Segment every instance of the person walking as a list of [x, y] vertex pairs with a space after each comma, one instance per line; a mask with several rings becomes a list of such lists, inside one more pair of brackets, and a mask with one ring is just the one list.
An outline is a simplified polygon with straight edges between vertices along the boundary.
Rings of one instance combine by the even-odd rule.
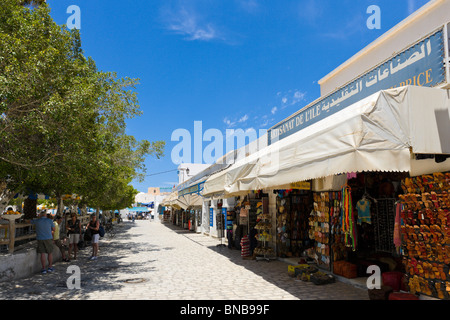
[[54, 220], [55, 230], [54, 228], [53, 239], [54, 243], [59, 249], [61, 253], [62, 259], [62, 261], [67, 262], [70, 260], [66, 257], [65, 251], [65, 248], [62, 242], [62, 240], [60, 234], [60, 228], [62, 224], [62, 217], [58, 215], [56, 215]]
[[66, 226], [66, 230], [68, 230], [69, 239], [69, 243], [68, 256], [70, 262], [72, 251], [73, 248], [74, 257], [74, 261], [75, 260], [77, 259], [78, 245], [82, 233], [82, 229], [80, 221], [77, 218], [76, 212], [71, 214], [71, 219], [68, 220]]
[[98, 244], [100, 236], [99, 235], [99, 230], [100, 224], [95, 214], [92, 214], [91, 219], [87, 227], [90, 230], [92, 238], [91, 242], [92, 246], [92, 255], [89, 260], [96, 260], [98, 255]]
[[[30, 220], [30, 223], [35, 226], [36, 233], [37, 247], [37, 251], [40, 255], [42, 268], [41, 273], [45, 274], [45, 273], [54, 271], [53, 266], [53, 254], [52, 254], [54, 246], [53, 245], [53, 233], [55, 229], [55, 226], [52, 219], [47, 218], [45, 211], [40, 211], [39, 218]], [[48, 263], [48, 267], [46, 270], [46, 254], [47, 256]]]

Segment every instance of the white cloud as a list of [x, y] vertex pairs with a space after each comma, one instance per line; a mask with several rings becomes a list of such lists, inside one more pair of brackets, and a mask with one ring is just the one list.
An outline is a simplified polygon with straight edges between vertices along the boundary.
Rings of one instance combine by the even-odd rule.
[[239, 1], [239, 5], [246, 11], [250, 13], [254, 13], [258, 10], [260, 6], [257, 0], [237, 0]]
[[415, 1], [413, 0], [408, 0], [407, 6], [408, 12], [408, 14], [412, 14], [415, 10]]
[[351, 19], [346, 20], [346, 23], [337, 24], [337, 27], [333, 29], [328, 32], [324, 32], [320, 34], [320, 36], [331, 39], [336, 40], [347, 40], [356, 34], [360, 34], [366, 29], [361, 26], [366, 26], [366, 17], [361, 14], [357, 14]]
[[278, 108], [275, 106], [271, 109], [271, 113], [274, 114], [277, 112]]
[[306, 0], [308, 1], [302, 1], [300, 5], [299, 6], [299, 17], [303, 20], [301, 21], [305, 21], [309, 24], [313, 24], [316, 25], [322, 16], [324, 12], [324, 7], [325, 7], [322, 1], [310, 0]]
[[293, 99], [292, 104], [293, 104], [303, 101], [305, 97], [306, 93], [298, 91], [296, 91], [293, 96]]
[[235, 126], [236, 122], [234, 122], [227, 118], [224, 118], [223, 122], [229, 127], [231, 127]]
[[[282, 94], [283, 98], [282, 97], [281, 102], [282, 104], [281, 109], [284, 109], [288, 107], [296, 104], [305, 100], [306, 92], [303, 92], [299, 90], [290, 90]], [[281, 95], [277, 93], [277, 97]]]
[[221, 38], [218, 31], [216, 27], [211, 23], [204, 22], [194, 10], [189, 10], [183, 7], [176, 11], [170, 10], [166, 10], [164, 14], [164, 18], [166, 25], [167, 29], [181, 35], [184, 35], [186, 40], [191, 41], [199, 40], [200, 41], [208, 41]]
[[260, 125], [261, 128], [263, 128], [267, 127], [270, 122], [270, 120], [268, 119], [266, 120], [262, 123]]
[[247, 114], [245, 115], [238, 120], [239, 123], [246, 122], [248, 119], [249, 118]]

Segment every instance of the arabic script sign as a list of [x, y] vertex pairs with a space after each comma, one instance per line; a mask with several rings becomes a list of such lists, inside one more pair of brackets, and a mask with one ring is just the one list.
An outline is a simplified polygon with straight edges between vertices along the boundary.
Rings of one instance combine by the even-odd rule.
[[397, 87], [409, 85], [433, 87], [445, 81], [445, 70], [443, 60], [444, 53], [443, 32], [440, 30], [373, 69], [354, 81], [298, 112], [269, 130], [268, 135], [268, 144], [278, 141], [343, 109], [379, 91]]
[[186, 195], [195, 193], [199, 194], [199, 192], [203, 190], [204, 184], [204, 182], [201, 182], [201, 183], [194, 185], [190, 187], [184, 189], [178, 192], [178, 197]]

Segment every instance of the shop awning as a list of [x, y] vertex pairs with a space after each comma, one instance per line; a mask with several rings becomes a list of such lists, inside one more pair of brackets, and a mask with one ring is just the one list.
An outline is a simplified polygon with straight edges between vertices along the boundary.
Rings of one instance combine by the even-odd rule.
[[180, 195], [179, 192], [174, 191], [168, 196], [163, 200], [162, 205], [168, 207], [173, 207], [179, 209], [183, 209], [185, 210], [192, 207], [201, 206], [203, 205], [203, 197], [197, 193], [195, 193]]
[[202, 206], [203, 204], [203, 197], [198, 194], [194, 193], [190, 194], [187, 194], [180, 196], [175, 200], [173, 201], [173, 205], [185, 210], [189, 208]]
[[175, 191], [171, 193], [166, 197], [164, 198], [161, 204], [164, 206], [170, 206], [171, 202], [175, 200], [176, 198], [177, 200], [178, 195], [179, 194]]
[[224, 191], [228, 196], [246, 193], [253, 190], [272, 189], [292, 183], [350, 172], [376, 171], [395, 172], [411, 172], [418, 161], [412, 159], [412, 154], [450, 154], [450, 98], [448, 90], [410, 86], [378, 92], [275, 143], [237, 162], [228, 168], [209, 177], [205, 183], [203, 196]]
[[127, 208], [128, 212], [147, 212], [151, 210], [147, 207], [134, 207], [132, 208]]

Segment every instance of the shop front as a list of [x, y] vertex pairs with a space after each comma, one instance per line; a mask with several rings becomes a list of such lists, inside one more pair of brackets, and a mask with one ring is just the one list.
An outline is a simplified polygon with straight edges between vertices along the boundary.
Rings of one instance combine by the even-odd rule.
[[[379, 267], [385, 282], [399, 288], [402, 280], [395, 282], [400, 275], [408, 274], [407, 283], [416, 287], [412, 292], [419, 292], [438, 297], [446, 296], [425, 288], [425, 271], [420, 273], [426, 265], [428, 270], [439, 269], [439, 265], [430, 268], [429, 259], [418, 268], [417, 256], [404, 260], [405, 245], [399, 239], [399, 214], [404, 206], [402, 185], [416, 177], [450, 170], [448, 135], [449, 113], [450, 101], [447, 90], [407, 86], [399, 88], [380, 91], [340, 111], [280, 140], [234, 164], [230, 168], [209, 177], [205, 184], [206, 191], [221, 187], [228, 197], [238, 196], [252, 208], [250, 198], [241, 198], [255, 190], [264, 190], [270, 200], [275, 203], [275, 211], [270, 212], [276, 237], [275, 250], [278, 257], [293, 257], [306, 262], [314, 261], [318, 267], [350, 279], [368, 278], [367, 268], [374, 265]], [[236, 208], [236, 220], [240, 219], [238, 213], [248, 214], [245, 209]], [[311, 188], [294, 188], [301, 183], [309, 183]], [[420, 245], [414, 244], [415, 251], [420, 252]], [[249, 235], [250, 227], [244, 228]], [[416, 234], [421, 227], [415, 227]], [[410, 243], [409, 252], [414, 247]], [[439, 288], [445, 287], [441, 282]]]
[[273, 243], [273, 230], [272, 217], [269, 212], [269, 198], [267, 194], [260, 190], [253, 192], [253, 191], [246, 194], [234, 197], [233, 202], [235, 205], [226, 209], [226, 220], [225, 218], [226, 230], [227, 244], [230, 249], [236, 249], [241, 251], [241, 256], [246, 259], [269, 260], [275, 258], [275, 253]]
[[[415, 293], [446, 299], [445, 286], [450, 293], [448, 282], [447, 237], [447, 174], [450, 170], [450, 57], [450, 27], [447, 14], [450, 4], [443, 0], [434, 0], [393, 28], [320, 81], [323, 96], [268, 130], [266, 146], [236, 161], [229, 167], [208, 177], [204, 186], [204, 194], [221, 192], [227, 197], [239, 197], [242, 206], [235, 208], [237, 221], [243, 217], [249, 219], [252, 206], [250, 195], [267, 194], [274, 250], [278, 258], [294, 258], [309, 263], [313, 261], [318, 267], [346, 278], [367, 278], [369, 265], [379, 267], [384, 281], [397, 289], [401, 286]], [[401, 274], [407, 285], [399, 280]]]
[[277, 256], [282, 258], [289, 257], [298, 257], [302, 256], [304, 251], [312, 246], [311, 242], [308, 236], [309, 232], [309, 217], [313, 207], [311, 183], [310, 181], [292, 184], [291, 188], [287, 189], [272, 190], [276, 197], [276, 242]]

